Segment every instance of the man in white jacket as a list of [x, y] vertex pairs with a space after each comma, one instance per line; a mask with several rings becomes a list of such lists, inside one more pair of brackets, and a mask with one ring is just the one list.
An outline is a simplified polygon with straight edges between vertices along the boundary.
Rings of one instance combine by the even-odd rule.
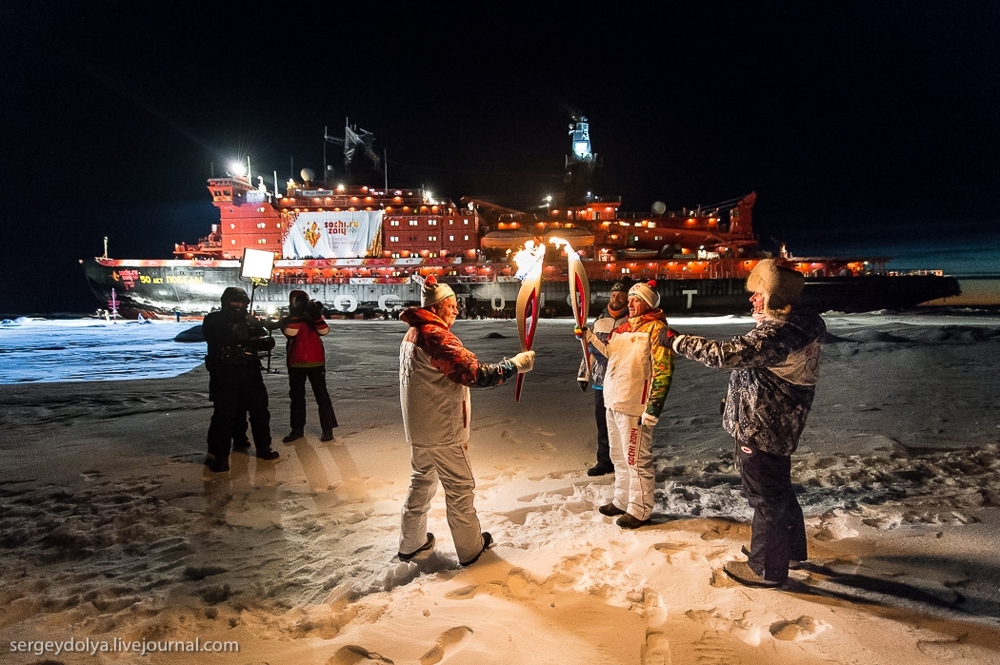
[[411, 307], [401, 312], [400, 319], [410, 326], [400, 348], [399, 383], [405, 436], [411, 449], [412, 479], [402, 512], [398, 558], [407, 562], [420, 552], [431, 549], [435, 543], [434, 535], [426, 531], [428, 512], [439, 481], [444, 488], [447, 518], [460, 565], [473, 564], [492, 543], [491, 534], [482, 531], [474, 505], [475, 482], [467, 454], [471, 411], [469, 386], [487, 387], [503, 383], [533, 368], [534, 351], [523, 352], [494, 364], [481, 363], [450, 330], [460, 310], [453, 289], [431, 276], [425, 281], [421, 296], [421, 307]]

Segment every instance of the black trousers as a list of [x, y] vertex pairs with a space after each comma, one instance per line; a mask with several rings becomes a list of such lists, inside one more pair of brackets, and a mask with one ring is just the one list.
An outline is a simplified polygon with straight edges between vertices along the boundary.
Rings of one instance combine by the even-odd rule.
[[250, 428], [257, 451], [270, 449], [271, 443], [269, 403], [267, 390], [259, 367], [254, 365], [222, 366], [211, 373], [211, 391], [214, 408], [208, 432], [208, 452], [218, 459], [228, 459], [231, 440], [240, 427], [239, 423], [249, 412]]
[[753, 571], [768, 581], [783, 582], [787, 579], [789, 560], [804, 560], [808, 558], [804, 517], [791, 483], [790, 473], [791, 463], [790, 456], [776, 455], [765, 452], [750, 443], [737, 442], [736, 451], [742, 482], [743, 491], [754, 511], [749, 559], [748, 564]]
[[597, 465], [612, 469], [613, 465], [610, 457], [609, 438], [606, 409], [604, 399], [603, 389], [594, 389], [595, 401], [595, 419], [597, 427]]
[[324, 432], [331, 430], [338, 425], [331, 399], [329, 395], [326, 383], [326, 366], [317, 367], [299, 368], [289, 367], [288, 371], [290, 406], [290, 423], [292, 431], [303, 431], [306, 421], [305, 383], [308, 378], [319, 409], [320, 426]]

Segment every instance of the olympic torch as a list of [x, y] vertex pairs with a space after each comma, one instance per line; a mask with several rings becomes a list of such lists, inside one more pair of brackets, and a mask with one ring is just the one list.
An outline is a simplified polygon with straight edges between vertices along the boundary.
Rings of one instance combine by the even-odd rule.
[[[560, 238], [553, 237], [549, 241], [558, 247], [564, 247], [568, 260], [568, 276], [571, 306], [576, 325], [581, 328], [585, 327], [587, 322], [590, 298], [589, 281], [579, 256], [573, 249], [569, 242]], [[585, 339], [581, 341], [586, 370], [586, 378], [589, 382], [589, 375], [591, 364], [591, 357], [587, 341]]]
[[[522, 279], [516, 305], [516, 316], [519, 338], [522, 351], [531, 350], [540, 312], [540, 288], [545, 245], [536, 246], [530, 239], [515, 256], [514, 261], [518, 268], [516, 276]], [[516, 401], [519, 401], [525, 374], [519, 373], [516, 378], [514, 395]]]

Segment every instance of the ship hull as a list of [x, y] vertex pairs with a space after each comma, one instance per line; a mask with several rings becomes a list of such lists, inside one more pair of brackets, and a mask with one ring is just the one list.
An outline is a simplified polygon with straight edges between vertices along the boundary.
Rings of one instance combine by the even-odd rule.
[[[290, 290], [305, 290], [312, 298], [323, 302], [328, 312], [354, 317], [397, 311], [404, 307], [419, 304], [420, 285], [412, 281], [385, 282], [374, 279], [312, 279], [305, 277], [274, 281], [254, 289], [239, 279], [239, 261], [122, 261], [99, 259], [82, 261], [87, 282], [97, 299], [107, 307], [113, 292], [120, 311], [127, 315], [141, 312], [150, 315], [200, 315], [217, 308], [224, 288], [240, 284], [253, 291], [255, 311], [279, 310], [287, 305]], [[928, 301], [960, 294], [958, 282], [952, 277], [933, 275], [868, 275], [848, 277], [807, 277], [802, 299], [803, 304], [818, 311], [859, 312], [881, 310], [906, 310]], [[669, 315], [706, 314], [745, 314], [750, 309], [744, 280], [739, 278], [660, 280], [657, 285], [662, 307]], [[483, 281], [456, 281], [451, 284], [469, 316], [512, 316], [520, 283], [512, 278]], [[567, 281], [543, 281], [541, 304], [543, 316], [564, 316], [572, 314]], [[591, 280], [592, 309], [606, 305], [611, 285], [611, 280]]]

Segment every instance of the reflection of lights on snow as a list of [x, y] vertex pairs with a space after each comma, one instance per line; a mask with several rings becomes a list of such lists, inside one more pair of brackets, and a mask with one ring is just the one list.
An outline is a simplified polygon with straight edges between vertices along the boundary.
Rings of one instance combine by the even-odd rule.
[[515, 275], [518, 279], [525, 280], [530, 276], [541, 271], [545, 249], [543, 244], [536, 246], [533, 240], [529, 240], [525, 243], [524, 248], [514, 254], [513, 260], [517, 268]]

